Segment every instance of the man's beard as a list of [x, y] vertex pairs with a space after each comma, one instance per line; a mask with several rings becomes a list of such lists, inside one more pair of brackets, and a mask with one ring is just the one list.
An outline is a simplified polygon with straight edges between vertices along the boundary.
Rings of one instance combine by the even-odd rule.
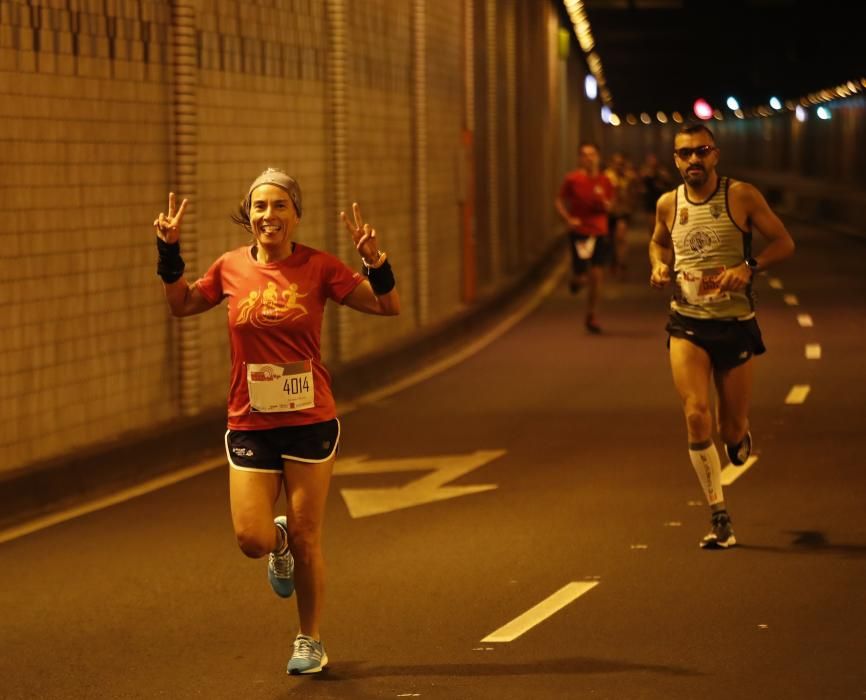
[[684, 181], [691, 186], [702, 186], [708, 181], [708, 175], [706, 169], [701, 169], [699, 170], [687, 171], [682, 174]]

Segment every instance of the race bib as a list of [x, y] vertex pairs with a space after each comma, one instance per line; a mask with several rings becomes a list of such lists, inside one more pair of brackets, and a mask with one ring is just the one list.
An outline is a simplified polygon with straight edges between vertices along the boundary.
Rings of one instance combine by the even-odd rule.
[[588, 237], [581, 239], [576, 239], [574, 242], [575, 249], [579, 258], [582, 260], [587, 260], [592, 257], [595, 247], [597, 238], [593, 237]]
[[247, 364], [247, 378], [251, 412], [284, 412], [301, 410], [314, 407], [314, 383], [311, 360], [305, 360], [293, 363], [285, 364], [272, 363], [268, 364]]
[[719, 267], [710, 269], [698, 270], [679, 270], [678, 275], [679, 285], [684, 298], [689, 304], [698, 305], [718, 303], [730, 299], [729, 293], [720, 291], [719, 284], [720, 278], [725, 268]]

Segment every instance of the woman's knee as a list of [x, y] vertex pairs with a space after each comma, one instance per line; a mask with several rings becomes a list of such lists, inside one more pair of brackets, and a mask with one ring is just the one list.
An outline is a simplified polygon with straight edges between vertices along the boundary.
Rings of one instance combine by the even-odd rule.
[[247, 557], [254, 558], [260, 558], [271, 552], [273, 548], [274, 542], [273, 523], [268, 523], [269, 527], [246, 525], [236, 526], [235, 534], [239, 546], [241, 550]]
[[305, 562], [311, 560], [320, 554], [321, 548], [321, 529], [318, 523], [302, 519], [296, 519], [289, 523], [288, 529], [290, 548], [295, 559]]

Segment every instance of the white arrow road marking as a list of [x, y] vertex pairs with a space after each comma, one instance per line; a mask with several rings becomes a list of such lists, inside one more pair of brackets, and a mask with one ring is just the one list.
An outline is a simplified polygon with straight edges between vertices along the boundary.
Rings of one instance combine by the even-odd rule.
[[571, 582], [535, 606], [481, 640], [481, 643], [490, 642], [510, 642], [523, 634], [530, 629], [554, 614], [597, 585], [599, 581], [589, 582]]
[[401, 487], [379, 488], [343, 489], [341, 491], [351, 517], [358, 518], [381, 514], [404, 508], [486, 491], [498, 488], [496, 484], [457, 486], [443, 486], [448, 483], [484, 465], [505, 454], [506, 450], [480, 450], [466, 455], [446, 455], [398, 459], [366, 461], [366, 457], [344, 458], [337, 461], [335, 467], [335, 475], [364, 474], [417, 471], [434, 471]]
[[783, 300], [786, 305], [793, 306], [799, 306], [799, 301], [796, 295], [792, 294], [787, 294], [783, 296]]
[[811, 315], [807, 314], [798, 314], [797, 317], [798, 324], [802, 327], [813, 327], [814, 324]]
[[781, 280], [777, 278], [769, 278], [769, 286], [774, 289], [780, 290], [783, 289], [783, 284]]
[[790, 390], [785, 400], [785, 404], [803, 404], [810, 392], [810, 385], [794, 385]]
[[736, 466], [729, 464], [722, 469], [721, 474], [721, 479], [720, 483], [724, 486], [729, 486], [741, 476], [758, 461], [758, 457], [754, 455], [751, 455], [742, 466]]

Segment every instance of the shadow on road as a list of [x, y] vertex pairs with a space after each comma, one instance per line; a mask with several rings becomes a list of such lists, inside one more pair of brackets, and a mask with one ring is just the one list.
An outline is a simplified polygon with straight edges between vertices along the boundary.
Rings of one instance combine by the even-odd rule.
[[800, 531], [785, 531], [794, 538], [790, 547], [779, 547], [741, 544], [737, 547], [744, 550], [788, 554], [837, 554], [847, 558], [866, 558], [866, 544], [853, 544], [831, 543], [823, 532], [806, 530]]
[[427, 677], [432, 676], [465, 677], [574, 674], [580, 675], [631, 672], [649, 672], [672, 676], [692, 677], [705, 675], [701, 672], [679, 667], [583, 657], [543, 660], [530, 663], [503, 662], [499, 663], [483, 663], [375, 666], [359, 661], [340, 661], [340, 673], [330, 672], [316, 676], [315, 681], [337, 681], [379, 677]]

